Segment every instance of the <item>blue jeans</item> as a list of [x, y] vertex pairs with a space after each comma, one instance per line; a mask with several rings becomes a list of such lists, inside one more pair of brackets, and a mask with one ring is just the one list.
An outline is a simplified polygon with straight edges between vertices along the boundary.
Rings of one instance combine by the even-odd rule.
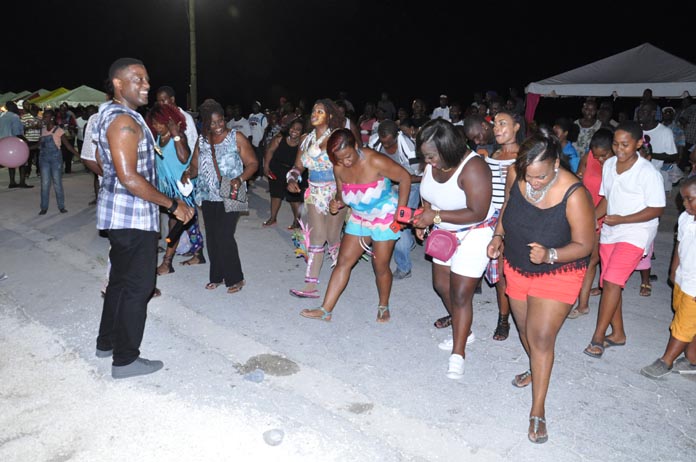
[[[397, 269], [405, 273], [411, 272], [412, 264], [410, 256], [411, 249], [415, 242], [415, 238], [411, 227], [407, 227], [400, 232], [400, 237], [396, 242], [393, 254]], [[420, 187], [420, 183], [412, 183], [407, 206], [414, 209], [420, 206], [420, 198], [419, 193]]]
[[39, 156], [39, 168], [41, 172], [41, 202], [40, 206], [41, 210], [48, 210], [51, 181], [53, 184], [59, 210], [65, 208], [64, 199], [64, 194], [62, 180], [62, 170], [63, 160], [60, 150], [42, 152]]

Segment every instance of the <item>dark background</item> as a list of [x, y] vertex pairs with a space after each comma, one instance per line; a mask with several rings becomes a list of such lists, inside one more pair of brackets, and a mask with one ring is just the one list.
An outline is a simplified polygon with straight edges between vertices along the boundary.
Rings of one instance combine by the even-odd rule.
[[[319, 97], [337, 98], [339, 90], [345, 90], [359, 114], [365, 101], [376, 101], [382, 91], [387, 91], [397, 106], [409, 106], [413, 97], [423, 98], [432, 109], [441, 93], [449, 94], [450, 100], [470, 104], [474, 91], [496, 90], [502, 97], [514, 86], [523, 95], [525, 85], [648, 42], [689, 62], [696, 63], [696, 2], [678, 2], [649, 9], [606, 2], [531, 3], [387, 0], [196, 0], [198, 71], [198, 102], [211, 96], [224, 104], [239, 102], [247, 113], [253, 100], [260, 100], [264, 107], [275, 108], [281, 94], [296, 103], [300, 97], [311, 103]], [[153, 91], [160, 85], [174, 86], [178, 104], [186, 106], [189, 81], [189, 38], [186, 0], [47, 0], [31, 2], [5, 1], [3, 5], [5, 27], [0, 92], [75, 87], [84, 84], [101, 89], [109, 66], [115, 58], [126, 56], [142, 58], [150, 74]], [[579, 115], [581, 103], [578, 98], [555, 100], [542, 99], [537, 114]], [[617, 106], [635, 107], [637, 100], [618, 101]]]

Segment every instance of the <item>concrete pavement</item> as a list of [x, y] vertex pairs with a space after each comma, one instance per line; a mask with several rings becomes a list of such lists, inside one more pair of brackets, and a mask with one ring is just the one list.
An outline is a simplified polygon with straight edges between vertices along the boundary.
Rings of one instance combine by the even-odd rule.
[[[320, 304], [291, 297], [287, 289], [302, 285], [305, 263], [295, 258], [287, 226], [293, 220], [285, 203], [275, 228], [260, 227], [268, 215], [268, 197], [263, 179], [250, 192], [251, 213], [240, 220], [237, 235], [247, 286], [231, 296], [222, 289], [206, 291], [208, 264], [183, 268], [175, 258], [175, 273], [157, 278], [163, 295], [150, 303], [142, 356], [165, 361], [165, 369], [150, 376], [115, 383], [110, 377], [110, 362], [92, 356], [102, 301], [100, 294], [109, 242], [96, 233], [90, 174], [78, 172], [64, 177], [67, 214], [59, 214], [52, 195], [48, 215], [39, 216], [39, 180], [31, 177], [32, 190], [8, 189], [7, 171], [0, 168], [0, 271], [10, 276], [0, 283], [0, 373], [0, 460], [110, 460], [134, 454], [139, 460], [207, 460], [552, 461], [686, 461], [695, 458], [696, 379], [673, 374], [657, 382], [639, 375], [639, 369], [661, 355], [667, 342], [672, 314], [666, 280], [677, 210], [669, 203], [655, 246], [654, 274], [659, 275], [651, 297], [639, 297], [639, 273], [634, 273], [624, 293], [624, 315], [628, 339], [625, 347], [608, 348], [600, 361], [582, 354], [594, 328], [599, 297], [591, 298], [591, 314], [565, 323], [557, 341], [555, 365], [547, 400], [548, 443], [537, 446], [527, 441], [527, 418], [531, 402], [531, 388], [515, 389], [509, 381], [529, 366], [514, 326], [506, 342], [491, 340], [497, 317], [494, 289], [485, 286], [475, 298], [473, 330], [478, 339], [467, 350], [464, 379], [456, 381], [445, 378], [448, 355], [436, 347], [448, 334], [431, 324], [445, 312], [431, 286], [430, 266], [420, 245], [413, 252], [413, 277], [393, 283], [390, 324], [376, 324], [377, 297], [370, 263], [359, 262], [329, 324], [299, 317], [299, 310]], [[284, 430], [284, 441], [274, 448], [263, 443], [262, 432], [275, 428]], [[115, 412], [94, 412], [123, 405], [124, 395], [137, 402], [123, 419]], [[261, 384], [244, 379], [245, 374], [260, 367], [266, 373]], [[321, 274], [323, 290], [331, 272], [327, 264]]]

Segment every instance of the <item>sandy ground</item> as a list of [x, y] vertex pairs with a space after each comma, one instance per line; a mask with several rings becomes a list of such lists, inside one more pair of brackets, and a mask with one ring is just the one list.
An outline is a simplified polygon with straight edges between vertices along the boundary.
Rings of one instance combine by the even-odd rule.
[[[659, 276], [650, 298], [638, 296], [639, 276], [634, 274], [625, 291], [624, 315], [629, 337], [627, 347], [608, 349], [601, 361], [582, 355], [595, 324], [598, 298], [591, 299], [592, 314], [566, 322], [559, 336], [547, 408], [549, 443], [536, 447], [525, 437], [532, 390], [512, 388], [509, 381], [528, 366], [514, 327], [507, 342], [491, 340], [497, 317], [494, 290], [486, 286], [475, 299], [473, 328], [478, 340], [468, 348], [464, 379], [455, 382], [445, 377], [448, 355], [436, 346], [448, 333], [431, 325], [444, 311], [431, 287], [430, 268], [419, 245], [413, 252], [413, 278], [393, 282], [391, 324], [375, 323], [377, 298], [370, 264], [359, 262], [329, 324], [299, 317], [300, 309], [319, 305], [288, 296], [288, 288], [301, 286], [305, 264], [294, 256], [289, 232], [284, 229], [293, 220], [285, 203], [277, 227], [263, 229], [261, 223], [268, 215], [268, 198], [263, 180], [251, 190], [251, 213], [240, 221], [237, 234], [247, 285], [239, 294], [227, 295], [224, 290], [206, 291], [208, 266], [176, 267], [176, 273], [157, 278], [163, 296], [150, 302], [142, 356], [165, 361], [165, 369], [151, 376], [115, 381], [110, 377], [110, 360], [93, 357], [109, 241], [97, 235], [91, 196], [91, 177], [78, 166], [64, 179], [69, 214], [59, 214], [53, 197], [48, 215], [38, 217], [39, 179], [31, 177], [32, 190], [7, 189], [7, 172], [0, 169], [0, 268], [9, 278], [0, 282], [0, 461], [217, 461], [240, 460], [366, 461], [592, 461], [693, 460], [696, 441], [693, 433], [696, 409], [695, 381], [675, 374], [654, 382], [637, 371], [663, 353], [671, 320], [670, 289], [665, 283], [677, 211], [671, 206], [661, 224], [653, 272]], [[277, 447], [265, 443], [264, 432], [282, 430], [284, 438]], [[262, 382], [249, 381], [247, 374], [258, 369], [265, 371]], [[327, 282], [331, 269], [323, 268], [322, 281]]]

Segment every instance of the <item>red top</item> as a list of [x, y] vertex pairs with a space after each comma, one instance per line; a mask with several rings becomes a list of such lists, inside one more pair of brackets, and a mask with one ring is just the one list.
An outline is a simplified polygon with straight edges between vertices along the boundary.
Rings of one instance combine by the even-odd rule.
[[[587, 155], [587, 159], [585, 171], [583, 175], [582, 181], [587, 190], [591, 193], [594, 207], [598, 205], [602, 198], [599, 194], [599, 192], [602, 180], [602, 166], [599, 162], [593, 155], [591, 149]], [[603, 217], [599, 219], [598, 226], [599, 224], [600, 229], [605, 218]]]

